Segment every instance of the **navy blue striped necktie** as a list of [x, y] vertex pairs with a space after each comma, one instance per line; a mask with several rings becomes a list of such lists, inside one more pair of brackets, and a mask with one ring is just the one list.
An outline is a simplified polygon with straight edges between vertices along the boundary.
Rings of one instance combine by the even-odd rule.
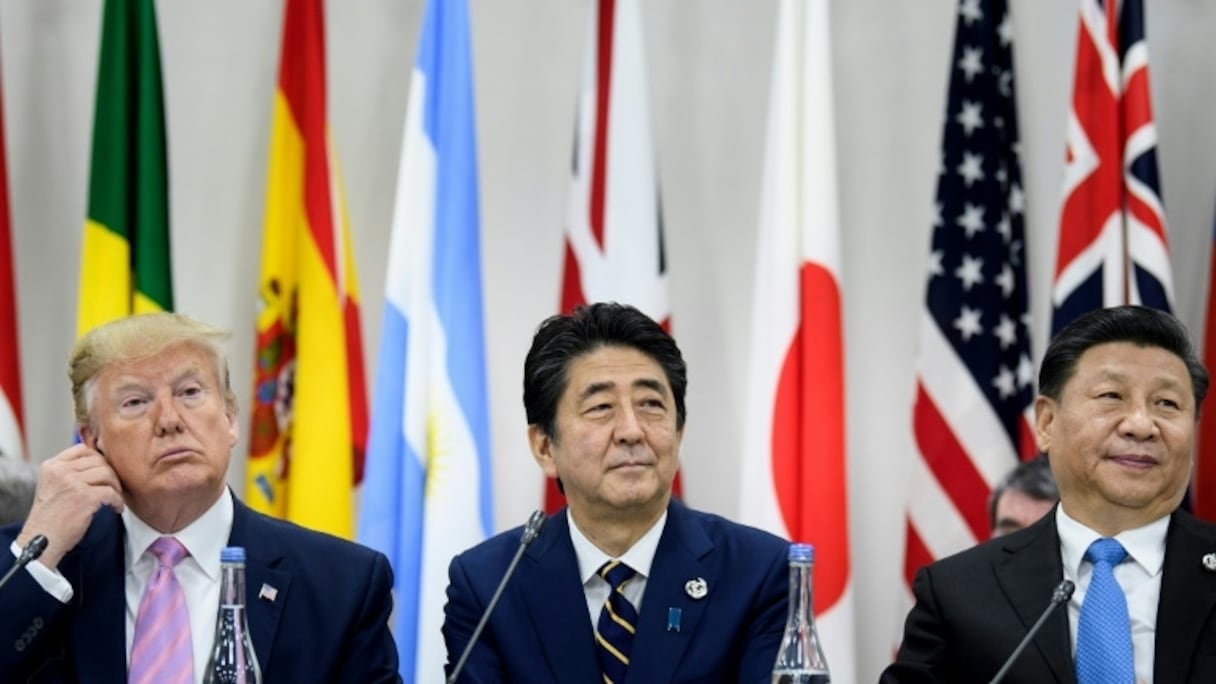
[[596, 573], [610, 585], [610, 592], [598, 619], [596, 630], [597, 653], [605, 684], [620, 684], [624, 680], [638, 620], [637, 611], [624, 595], [623, 590], [636, 573], [633, 569], [618, 560], [611, 560], [604, 564]]

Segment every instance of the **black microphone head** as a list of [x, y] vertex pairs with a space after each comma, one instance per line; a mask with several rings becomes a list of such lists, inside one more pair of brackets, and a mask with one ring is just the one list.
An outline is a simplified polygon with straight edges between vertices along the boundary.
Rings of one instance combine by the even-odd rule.
[[1065, 579], [1057, 585], [1053, 593], [1052, 603], [1062, 603], [1068, 601], [1071, 597], [1075, 589], [1075, 585], [1072, 581]]
[[31, 562], [41, 556], [48, 545], [48, 540], [45, 535], [38, 534], [28, 542], [22, 551], [21, 556], [25, 563]]
[[546, 516], [543, 510], [537, 509], [532, 513], [527, 522], [521, 540], [521, 544], [525, 545], [529, 544], [537, 538], [546, 519]]

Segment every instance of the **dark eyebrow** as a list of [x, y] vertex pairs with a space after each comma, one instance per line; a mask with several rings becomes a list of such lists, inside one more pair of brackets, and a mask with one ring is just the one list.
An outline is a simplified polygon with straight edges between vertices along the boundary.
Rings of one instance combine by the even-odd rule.
[[[579, 395], [579, 400], [582, 401], [600, 392], [610, 390], [614, 385], [614, 383], [606, 381], [590, 383]], [[643, 388], [652, 390], [664, 396], [667, 395], [665, 386], [661, 381], [651, 378], [641, 378], [633, 382], [633, 387], [638, 388]]]
[[600, 392], [609, 390], [613, 387], [613, 383], [609, 382], [594, 382], [583, 389], [579, 395], [579, 400], [582, 401]]
[[663, 383], [656, 379], [648, 378], [643, 378], [634, 382], [634, 386], [650, 389], [664, 396], [667, 396], [666, 388]]

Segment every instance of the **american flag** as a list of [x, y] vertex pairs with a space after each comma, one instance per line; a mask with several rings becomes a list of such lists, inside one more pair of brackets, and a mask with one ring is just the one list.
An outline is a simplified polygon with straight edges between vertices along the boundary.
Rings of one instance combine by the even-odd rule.
[[1151, 109], [1147, 48], [1142, 0], [1081, 0], [1072, 107], [1068, 125], [1064, 197], [1052, 297], [1052, 335], [1078, 316], [1093, 309], [1122, 304], [1140, 304], [1170, 311], [1174, 299], [1165, 220], [1156, 159], [1157, 135]]
[[1020, 458], [1034, 451], [1028, 420], [1034, 384], [1027, 302], [1023, 193], [1020, 169], [1012, 47], [1012, 25], [1005, 0], [960, 0], [957, 20], [928, 270], [925, 309], [921, 325], [914, 418], [917, 457], [914, 461], [906, 525], [905, 578], [909, 586], [918, 567], [989, 537], [986, 502], [992, 487]]

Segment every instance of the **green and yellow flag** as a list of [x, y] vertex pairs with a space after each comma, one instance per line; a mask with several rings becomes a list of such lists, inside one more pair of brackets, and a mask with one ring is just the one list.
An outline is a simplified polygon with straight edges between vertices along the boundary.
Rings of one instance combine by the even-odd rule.
[[326, 109], [324, 26], [321, 0], [286, 0], [278, 83], [274, 103], [259, 291], [254, 389], [245, 497], [251, 508], [346, 538], [353, 537], [353, 493], [362, 476], [367, 417], [357, 281], [340, 176], [330, 140]]
[[95, 104], [88, 206], [83, 238], [78, 307], [78, 337], [97, 325], [135, 313], [172, 310], [173, 303], [170, 267], [168, 169], [159, 46], [153, 0], [105, 0]]

